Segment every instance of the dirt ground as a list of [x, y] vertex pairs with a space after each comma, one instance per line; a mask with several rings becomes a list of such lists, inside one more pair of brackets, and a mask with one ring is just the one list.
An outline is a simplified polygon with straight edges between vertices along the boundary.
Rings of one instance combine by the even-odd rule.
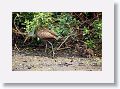
[[69, 54], [65, 52], [64, 53], [60, 52], [58, 52], [60, 53], [55, 55], [57, 55], [53, 60], [50, 56], [50, 54], [45, 53], [42, 51], [41, 50], [37, 51], [36, 50], [28, 51], [27, 50], [19, 51], [13, 50], [12, 53], [12, 70], [15, 71], [101, 71], [102, 69], [102, 59], [101, 59], [97, 57], [93, 58], [81, 58], [77, 55], [71, 54], [69, 52]]

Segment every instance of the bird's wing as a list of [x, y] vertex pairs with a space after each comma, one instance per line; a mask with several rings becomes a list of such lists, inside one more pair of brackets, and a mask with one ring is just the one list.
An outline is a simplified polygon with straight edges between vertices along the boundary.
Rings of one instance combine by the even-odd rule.
[[40, 38], [45, 39], [56, 39], [56, 35], [55, 37], [51, 32], [45, 30], [41, 30], [37, 32], [37, 36]]
[[46, 29], [48, 32], [57, 37], [57, 35], [54, 31], [47, 29]]

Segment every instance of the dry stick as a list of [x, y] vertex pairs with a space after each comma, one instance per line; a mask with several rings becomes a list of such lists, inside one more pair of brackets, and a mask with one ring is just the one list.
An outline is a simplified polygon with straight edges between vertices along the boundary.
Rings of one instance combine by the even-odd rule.
[[64, 47], [66, 48], [61, 48], [57, 49], [57, 51], [62, 50], [68, 49], [72, 47]]
[[[21, 34], [23, 36], [24, 34], [26, 37], [27, 33], [23, 33], [21, 31], [19, 31], [18, 27], [16, 26], [15, 21], [16, 20], [17, 16], [15, 17], [15, 19], [14, 19], [14, 26], [15, 26], [15, 29], [13, 29], [14, 33]], [[28, 38], [30, 38], [28, 36], [25, 38], [24, 43], [27, 41]], [[17, 29], [15, 30], [15, 29]]]
[[[67, 49], [67, 47], [65, 48], [61, 48], [60, 50], [60, 48], [67, 40], [70, 36], [75, 35], [77, 34], [72, 34], [71, 32], [71, 34], [66, 37], [66, 38], [57, 49], [56, 47], [54, 51], [58, 51], [63, 49]], [[69, 48], [69, 47], [68, 46], [68, 48]], [[50, 53], [51, 53], [51, 52], [50, 51]], [[55, 53], [54, 52], [54, 54], [55, 54]]]
[[27, 36], [24, 41], [24, 44], [28, 39], [29, 37]]
[[[93, 20], [97, 18], [95, 16], [94, 18], [86, 20], [79, 25], [81, 26], [87, 22]], [[91, 23], [90, 26], [92, 25]]]
[[65, 43], [70, 36], [70, 35], [66, 37], [66, 38], [57, 49], [58, 50], [59, 50], [61, 46]]
[[14, 33], [23, 35], [27, 35], [27, 33], [23, 33], [19, 31], [20, 32], [16, 31], [18, 30], [12, 29]]
[[21, 33], [18, 29], [15, 23], [15, 21], [17, 17], [17, 15], [14, 19], [14, 24], [15, 28], [19, 34], [20, 33]]
[[58, 50], [59, 50], [61, 46], [65, 43], [70, 36], [74, 35], [76, 34], [70, 34], [70, 35], [66, 37], [66, 38], [57, 49]]
[[[27, 34], [28, 33], [23, 33], [19, 31], [20, 32], [16, 31], [18, 30], [12, 29], [14, 33], [19, 34], [23, 36], [23, 35], [26, 36]], [[29, 37], [27, 36], [24, 41], [24, 44], [28, 39]]]
[[15, 43], [15, 48], [19, 51], [20, 51], [16, 44]]
[[[66, 49], [70, 49], [72, 47], [64, 47], [66, 48], [62, 48], [56, 49], [55, 48], [54, 53], [55, 55], [55, 51], [65, 50]], [[52, 52], [51, 50], [50, 54]]]

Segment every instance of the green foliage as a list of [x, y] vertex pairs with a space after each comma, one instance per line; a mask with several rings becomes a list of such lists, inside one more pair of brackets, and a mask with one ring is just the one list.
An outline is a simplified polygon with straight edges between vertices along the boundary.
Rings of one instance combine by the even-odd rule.
[[84, 27], [83, 30], [84, 40], [88, 47], [91, 48], [95, 48], [96, 47], [96, 43], [98, 43], [98, 41], [102, 39], [102, 20], [98, 20], [100, 19], [96, 20], [92, 23], [92, 25], [93, 29], [89, 29], [88, 27]]
[[48, 27], [50, 23], [51, 25], [53, 22], [52, 13], [47, 13], [43, 12], [43, 13], [38, 12], [40, 13], [36, 13], [35, 12], [34, 17], [32, 20], [26, 19], [24, 23], [26, 24], [26, 31], [28, 32], [29, 36], [33, 36], [35, 31], [38, 27], [45, 28], [43, 27]]
[[30, 22], [33, 18], [35, 13], [33, 12], [13, 12], [12, 15], [13, 13], [13, 17], [12, 18], [14, 23], [15, 21], [15, 23], [18, 27], [21, 23], [21, 25], [27, 25], [23, 22], [25, 22], [25, 20], [30, 20]]
[[85, 35], [89, 34], [89, 29], [86, 27], [84, 27], [83, 30], [83, 35]]
[[93, 23], [94, 31], [95, 33], [94, 38], [97, 39], [97, 38], [101, 39], [102, 37], [102, 20], [95, 20]]
[[[73, 28], [79, 28], [81, 23], [83, 23], [88, 20], [90, 20], [90, 23], [86, 23], [82, 26], [83, 36], [84, 36], [83, 40], [87, 45], [90, 48], [96, 48], [96, 43], [97, 45], [99, 40], [100, 42], [102, 38], [102, 22], [101, 18], [92, 19], [94, 18], [94, 16], [92, 12], [88, 13], [90, 12], [83, 12], [81, 16], [77, 15], [76, 17], [74, 16], [71, 15], [73, 14], [66, 12], [12, 12], [13, 16], [12, 18], [14, 23], [19, 27], [21, 24], [23, 28], [24, 26], [24, 32], [27, 32], [29, 36], [34, 36], [35, 32], [35, 31], [38, 27], [45, 28], [49, 28], [49, 29], [54, 31], [56, 32], [58, 36], [62, 37], [66, 36], [70, 33], [72, 32]], [[36, 41], [38, 40], [35, 40], [36, 44], [37, 43]], [[86, 20], [84, 19], [87, 18]]]
[[95, 48], [95, 46], [94, 41], [90, 39], [91, 40], [86, 40], [85, 42], [89, 48]]
[[69, 35], [67, 34], [71, 32], [73, 27], [77, 27], [79, 25], [79, 21], [78, 21], [74, 18], [68, 13], [62, 13], [59, 15], [54, 16], [57, 18], [54, 18], [54, 23], [50, 25], [50, 27], [49, 28], [55, 31], [58, 35], [59, 36], [64, 36]]
[[56, 32], [58, 36], [65, 36], [69, 34], [72, 29], [72, 28], [77, 26], [78, 24], [79, 26], [79, 21], [74, 18], [69, 14], [71, 13], [67, 13], [63, 12], [65, 13], [55, 12], [19, 12], [21, 13], [17, 13], [16, 17], [17, 15], [17, 17], [15, 21], [17, 24], [18, 26], [18, 23], [21, 23], [26, 26], [25, 27], [26, 32], [30, 35], [28, 36], [33, 36], [35, 31], [38, 27], [44, 28], [48, 28], [55, 31]]

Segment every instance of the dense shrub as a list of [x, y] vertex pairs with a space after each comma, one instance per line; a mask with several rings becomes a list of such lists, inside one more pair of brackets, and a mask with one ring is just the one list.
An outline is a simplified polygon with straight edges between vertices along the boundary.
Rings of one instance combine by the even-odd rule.
[[21, 13], [15, 13], [17, 17], [15, 21], [15, 22], [17, 25], [20, 24], [25, 25], [25, 31], [30, 35], [28, 36], [33, 36], [34, 33], [37, 28], [37, 27], [41, 27], [42, 28], [46, 27], [50, 29], [55, 31], [58, 35], [59, 36], [65, 36], [71, 31], [73, 27], [77, 26], [79, 23], [79, 21], [78, 21], [69, 14], [71, 13], [66, 13], [54, 12], [56, 13], [48, 12], [50, 13], [46, 12], [48, 13], [44, 12], [23, 12]]
[[[53, 31], [56, 32], [59, 37], [63, 37], [67, 36], [76, 29], [77, 30], [79, 30], [81, 29], [83, 37], [83, 39], [82, 39], [87, 46], [89, 48], [93, 49], [97, 51], [101, 51], [98, 53], [101, 53], [102, 47], [102, 13], [100, 12], [70, 12], [72, 13], [64, 12], [13, 12], [12, 15], [13, 27], [15, 27], [16, 26], [21, 32], [26, 33], [31, 37], [34, 36], [35, 32], [35, 30], [39, 27], [44, 28], [48, 28]], [[35, 43], [40, 43], [35, 39], [32, 41]], [[74, 31], [76, 32], [78, 31]], [[75, 39], [76, 41], [76, 38]]]

